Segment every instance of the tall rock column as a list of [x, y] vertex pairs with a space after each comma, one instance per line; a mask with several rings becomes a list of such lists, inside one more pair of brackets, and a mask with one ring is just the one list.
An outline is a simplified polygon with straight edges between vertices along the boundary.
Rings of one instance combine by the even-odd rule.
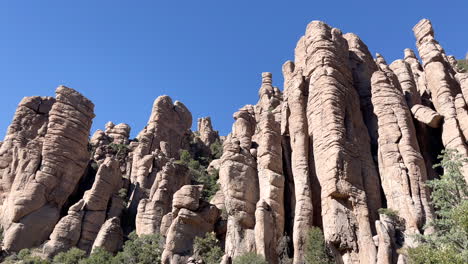
[[362, 112], [364, 122], [368, 130], [371, 144], [372, 155], [376, 155], [378, 133], [377, 132], [378, 127], [377, 125], [377, 121], [373, 112], [373, 106], [371, 100], [371, 82], [370, 82], [372, 74], [377, 70], [377, 67], [370, 52], [367, 47], [358, 36], [352, 33], [347, 33], [342, 36], [347, 40], [349, 51], [349, 62], [353, 78], [353, 86], [356, 88], [359, 95], [360, 103], [360, 108]]
[[257, 253], [263, 255], [269, 263], [273, 264], [278, 262], [278, 257], [276, 251], [278, 242], [283, 235], [284, 227], [284, 180], [282, 163], [281, 126], [280, 122], [275, 119], [275, 115], [280, 116], [281, 105], [276, 96], [276, 92], [272, 86], [271, 73], [262, 73], [262, 86], [260, 90], [260, 103], [256, 106], [261, 108], [258, 114], [258, 132], [255, 136], [258, 144], [257, 155], [257, 164], [259, 188], [259, 201], [257, 205], [255, 216], [256, 218], [255, 231], [256, 247]]
[[[0, 175], [1, 179], [0, 186], [0, 203], [2, 203], [10, 191], [15, 178], [19, 177], [26, 180], [34, 176], [41, 162], [41, 153], [49, 119], [49, 113], [55, 101], [54, 97], [43, 97], [35, 96], [33, 97], [26, 97], [22, 99], [17, 108], [12, 122], [9, 127], [4, 140], [0, 148]], [[23, 181], [16, 181], [18, 183]]]
[[429, 199], [425, 184], [427, 178], [425, 162], [420, 152], [412, 117], [396, 75], [391, 70], [387, 65], [381, 63], [381, 70], [375, 72], [372, 77], [372, 100], [376, 117], [379, 125], [378, 152], [380, 176], [388, 207], [399, 212], [399, 216], [405, 219], [407, 239], [411, 240], [411, 235], [419, 234], [428, 216], [432, 215], [429, 203]]
[[[434, 111], [423, 104], [420, 93], [418, 92], [416, 80], [414, 79], [415, 75], [410, 64], [404, 60], [396, 60], [389, 66], [396, 76], [399, 82], [407, 105], [410, 111], [417, 109], [422, 109], [430, 111]], [[416, 135], [419, 144], [421, 155], [422, 153], [426, 166], [427, 178], [432, 179], [436, 178], [437, 174], [434, 169], [432, 161], [433, 157], [429, 148], [430, 140], [426, 124], [417, 120], [414, 120]], [[418, 61], [416, 65], [420, 65]]]
[[376, 249], [373, 245], [371, 222], [376, 218], [377, 210], [380, 206], [379, 179], [370, 152], [370, 140], [360, 112], [359, 97], [355, 89], [352, 85], [352, 75], [348, 65], [348, 46], [340, 31], [335, 28], [331, 28], [323, 22], [313, 21], [308, 26], [303, 40], [305, 55], [295, 57], [305, 59], [305, 62], [296, 62], [296, 65], [305, 65], [303, 73], [309, 84], [309, 94], [307, 107], [308, 129], [312, 144], [317, 176], [321, 186], [323, 228], [326, 241], [334, 251], [336, 258], [344, 263], [376, 263]]
[[[461, 93], [460, 88], [452, 76], [451, 67], [442, 48], [434, 38], [434, 32], [431, 24], [429, 20], [423, 18], [413, 29], [416, 39], [416, 44], [421, 58], [423, 62], [427, 85], [431, 93], [435, 109], [445, 118], [442, 127], [442, 141], [446, 149], [454, 149], [464, 156], [468, 156], [467, 148], [464, 137], [461, 130], [455, 106], [455, 98], [458, 93]], [[463, 175], [468, 182], [468, 164], [463, 164]]]
[[213, 129], [211, 119], [210, 117], [206, 117], [202, 118], [198, 118], [198, 124], [197, 124], [199, 135], [201, 140], [205, 145], [209, 147], [211, 144], [215, 143], [215, 141], [219, 139], [219, 137], [218, 132]]
[[291, 147], [291, 166], [294, 183], [295, 195], [296, 201], [294, 213], [293, 234], [294, 260], [295, 264], [304, 263], [304, 252], [307, 232], [303, 232], [312, 226], [313, 207], [312, 200], [311, 185], [309, 173], [309, 139], [306, 112], [306, 107], [307, 97], [306, 90], [307, 88], [300, 68], [296, 68], [293, 62], [289, 61], [283, 65], [284, 85], [284, 93], [286, 110], [282, 110], [289, 112], [285, 118], [288, 120], [281, 120], [287, 123]]
[[225, 251], [228, 258], [232, 258], [247, 252], [256, 251], [255, 244], [255, 215], [256, 205], [259, 199], [259, 191], [257, 171], [257, 164], [254, 156], [256, 151], [252, 143], [252, 137], [255, 131], [256, 124], [253, 106], [247, 105], [234, 114], [235, 122], [233, 126], [232, 132], [227, 138], [223, 147], [224, 150], [221, 159], [221, 166], [219, 171], [221, 187], [225, 197], [225, 204], [228, 216]]
[[36, 246], [43, 242], [49, 235], [58, 219], [61, 208], [75, 188], [84, 171], [89, 159], [89, 153], [87, 148], [89, 132], [94, 115], [93, 110], [94, 106], [91, 101], [72, 89], [60, 85], [56, 90], [56, 101], [49, 112], [49, 118], [47, 128], [42, 147], [40, 164], [35, 174], [16, 174], [11, 189], [4, 202], [2, 216], [2, 224], [5, 229], [4, 248], [13, 251]]
[[[156, 181], [157, 177], [161, 180], [167, 174], [170, 180], [172, 173], [161, 172], [167, 163], [172, 159], [178, 159], [180, 150], [187, 148], [190, 132], [189, 130], [192, 124], [192, 115], [185, 105], [178, 101], [174, 103], [169, 96], [159, 96], [154, 102], [150, 118], [146, 127], [137, 136], [138, 144], [132, 152], [132, 164], [130, 180], [132, 184], [132, 192], [129, 205], [129, 211], [132, 216], [136, 216], [136, 214], [147, 214], [142, 211], [146, 206], [139, 203], [143, 199], [151, 198], [158, 187], [165, 188], [166, 184]], [[160, 216], [151, 216], [157, 218], [156, 223], [147, 223], [150, 225], [156, 225], [155, 229], [159, 231], [158, 223], [164, 214], [169, 212], [173, 193], [178, 189], [174, 190], [172, 185], [166, 193], [164, 209], [151, 206], [147, 209], [153, 211], [150, 215], [160, 210]], [[185, 178], [186, 174], [173, 176], [175, 182], [179, 182], [178, 177]], [[170, 171], [174, 165], [165, 168]], [[143, 203], [149, 202], [146, 199]]]

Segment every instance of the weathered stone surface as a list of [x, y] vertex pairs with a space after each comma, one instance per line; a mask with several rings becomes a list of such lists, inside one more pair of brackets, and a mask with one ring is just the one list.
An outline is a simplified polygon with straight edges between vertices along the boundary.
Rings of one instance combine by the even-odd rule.
[[195, 212], [186, 208], [180, 208], [175, 215], [172, 216], [173, 220], [166, 234], [166, 244], [162, 256], [162, 263], [166, 264], [177, 263], [185, 263], [193, 252], [193, 240], [198, 236], [202, 237], [205, 233], [213, 231], [215, 223], [219, 216], [220, 212], [214, 205], [204, 202], [200, 206]]
[[225, 252], [230, 257], [234, 257], [247, 252], [255, 251], [255, 236], [254, 232], [255, 222], [255, 214], [256, 204], [259, 198], [259, 191], [256, 160], [252, 155], [250, 149], [254, 147], [252, 143], [252, 137], [255, 131], [256, 122], [254, 116], [254, 110], [252, 106], [247, 105], [234, 114], [235, 121], [232, 132], [227, 138], [223, 145], [224, 149], [219, 173], [221, 186], [225, 199], [225, 204], [228, 217]]
[[385, 70], [376, 71], [372, 77], [372, 101], [374, 105], [374, 110], [379, 126], [379, 138], [378, 161], [381, 181], [388, 207], [399, 212], [399, 216], [405, 219], [407, 235], [412, 235], [420, 233], [426, 220], [430, 220], [431, 212], [428, 191], [424, 183], [427, 179], [426, 166], [418, 145], [415, 127], [402, 90], [396, 76], [389, 68], [381, 67]]
[[97, 235], [92, 247], [92, 252], [97, 248], [101, 248], [106, 250], [109, 252], [114, 253], [121, 249], [123, 242], [123, 232], [120, 224], [120, 220], [118, 217], [114, 217], [107, 220], [101, 227]]
[[[47, 238], [58, 220], [60, 209], [74, 189], [83, 173], [88, 161], [89, 154], [87, 148], [89, 130], [92, 122], [94, 105], [87, 99], [77, 92], [61, 85], [56, 91], [56, 100], [48, 113], [47, 133], [38, 129], [37, 133], [45, 133], [40, 154], [35, 153], [36, 161], [25, 171], [28, 173], [19, 173], [15, 174], [10, 193], [5, 198], [3, 205], [1, 219], [5, 231], [4, 247], [9, 250], [15, 251], [28, 247], [37, 246]], [[39, 105], [39, 111], [47, 111], [52, 101], [48, 100], [42, 108]], [[32, 123], [44, 128], [45, 121], [36, 121]], [[31, 152], [39, 149], [32, 147]], [[37, 234], [31, 239], [31, 233]]]
[[149, 198], [142, 199], [139, 204], [136, 219], [136, 231], [138, 235], [145, 234], [150, 234], [159, 232], [161, 223], [163, 216], [171, 211], [173, 196], [175, 192], [185, 185], [190, 184], [190, 175], [184, 166], [168, 161], [156, 175], [153, 186], [150, 191]]
[[395, 244], [396, 244], [395, 237], [395, 225], [393, 220], [389, 217], [385, 215], [381, 214], [380, 216], [380, 220], [376, 221], [377, 239], [378, 254], [377, 257], [377, 264], [391, 264], [396, 263], [397, 259]]
[[423, 105], [417, 104], [416, 104], [411, 107], [411, 111], [414, 116], [418, 121], [427, 125], [434, 128], [438, 128], [441, 125], [443, 118], [440, 114], [430, 108]]
[[[84, 249], [89, 253], [99, 246], [113, 253], [121, 248], [124, 235], [136, 230], [137, 235], [160, 233], [165, 240], [163, 263], [195, 263], [193, 244], [194, 238], [213, 231], [225, 253], [221, 263], [227, 264], [242, 253], [253, 252], [265, 256], [268, 262], [303, 264], [307, 230], [313, 226], [322, 227], [327, 245], [338, 263], [406, 263], [405, 257], [397, 249], [417, 245], [413, 235], [424, 232], [422, 226], [433, 218], [424, 181], [437, 177], [432, 165], [443, 148], [455, 149], [466, 158], [468, 131], [468, 75], [458, 68], [456, 57], [447, 56], [435, 39], [429, 20], [423, 20], [413, 28], [422, 65], [412, 50], [406, 49], [403, 60], [396, 60], [389, 67], [380, 53], [373, 59], [367, 47], [359, 37], [351, 33], [344, 34], [320, 21], [311, 22], [295, 48], [294, 60], [283, 64], [284, 92], [274, 86], [271, 72], [263, 72], [257, 105], [246, 105], [233, 115], [235, 120], [230, 136], [222, 137], [213, 129], [210, 118], [199, 118], [198, 132], [190, 132], [192, 116], [184, 105], [164, 95], [156, 99], [147, 125], [135, 139], [130, 139], [130, 126], [108, 122], [103, 130], [97, 130], [88, 141], [93, 111], [93, 104], [77, 92], [65, 87], [57, 88], [57, 97], [26, 97], [19, 105], [4, 141], [0, 143], [0, 222], [5, 231], [4, 247], [7, 251], [42, 245], [43, 255], [51, 257], [72, 247]], [[179, 157], [182, 150], [188, 151], [213, 176], [219, 171], [220, 190], [207, 202], [203, 196], [198, 173]], [[219, 140], [223, 145], [223, 157], [208, 164], [212, 156], [210, 145]], [[383, 205], [398, 212], [398, 218], [376, 213]], [[462, 171], [467, 178], [468, 165]]]
[[357, 90], [359, 96], [360, 106], [363, 116], [363, 120], [365, 123], [370, 137], [371, 143], [372, 154], [376, 155], [378, 133], [377, 132], [377, 121], [373, 112], [373, 106], [371, 100], [371, 85], [370, 80], [372, 75], [377, 69], [377, 67], [372, 56], [367, 47], [358, 36], [352, 33], [347, 33], [342, 36], [347, 40], [349, 52], [349, 63], [353, 78], [353, 85]]
[[[154, 101], [152, 112], [147, 125], [137, 136], [138, 143], [134, 148], [131, 155], [132, 159], [131, 172], [130, 180], [132, 185], [129, 206], [129, 214], [134, 216], [141, 212], [145, 206], [149, 206], [154, 210], [160, 211], [157, 217], [142, 217], [155, 220], [155, 223], [147, 223], [156, 228], [153, 230], [159, 231], [159, 224], [161, 219], [170, 209], [173, 194], [178, 188], [174, 190], [174, 187], [186, 184], [169, 186], [167, 192], [165, 188], [167, 183], [172, 184], [171, 180], [164, 179], [163, 187], [159, 187], [161, 184], [157, 178], [171, 178], [172, 173], [163, 171], [170, 159], [178, 159], [180, 150], [188, 148], [188, 143], [191, 133], [190, 128], [192, 124], [192, 116], [188, 109], [180, 102], [173, 103], [171, 98], [167, 96], [160, 96]], [[168, 193], [162, 208], [158, 209], [156, 204], [161, 202], [159, 194], [166, 192]], [[149, 199], [144, 201], [144, 205], [139, 202], [143, 199]], [[152, 198], [154, 193], [157, 193], [156, 198]], [[169, 167], [174, 166], [169, 163]], [[148, 201], [152, 201], [150, 206]]]
[[2, 202], [8, 194], [16, 177], [22, 178], [22, 184], [34, 175], [40, 164], [40, 157], [43, 143], [46, 132], [50, 109], [55, 101], [53, 97], [36, 97], [25, 97], [19, 104], [12, 122], [9, 127], [4, 140], [0, 148], [0, 174], [1, 178], [0, 189], [0, 202]]
[[352, 86], [352, 75], [348, 65], [348, 45], [338, 29], [330, 27], [322, 22], [314, 21], [308, 25], [304, 39], [305, 61], [299, 64], [296, 60], [296, 65], [304, 65], [303, 74], [308, 82], [309, 94], [307, 106], [308, 130], [311, 139], [318, 180], [321, 186], [321, 194], [322, 216], [325, 239], [333, 247], [337, 249], [336, 259], [345, 263], [358, 262], [363, 263], [374, 263], [376, 259], [376, 250], [372, 242], [372, 229], [371, 224], [376, 217], [376, 210], [381, 207], [378, 176], [370, 152], [370, 140], [359, 110], [359, 97], [356, 91]]
[[294, 263], [300, 263], [304, 261], [303, 251], [306, 243], [306, 233], [302, 231], [310, 228], [312, 224], [312, 214], [313, 207], [312, 202], [309, 171], [309, 148], [310, 144], [309, 139], [306, 112], [306, 106], [307, 98], [306, 91], [307, 87], [302, 74], [301, 69], [296, 69], [293, 62], [286, 62], [283, 66], [283, 73], [285, 81], [284, 87], [285, 91], [284, 93], [286, 109], [283, 110], [286, 116], [282, 122], [286, 124], [290, 138], [291, 146], [291, 163], [292, 173], [294, 180], [295, 197], [296, 203], [295, 203], [293, 231], [294, 259]]
[[129, 125], [123, 123], [116, 125], [112, 122], [108, 122], [105, 126], [105, 134], [112, 139], [112, 142], [116, 144], [122, 144], [127, 145], [129, 144], [129, 140], [130, 132], [131, 129]]
[[[270, 99], [267, 95], [262, 95], [263, 101], [260, 102], [268, 104], [259, 106], [263, 109], [258, 118], [258, 131], [256, 136], [258, 143], [257, 156], [257, 164], [259, 187], [259, 196], [260, 202], [257, 203], [256, 214], [255, 234], [256, 238], [256, 249], [258, 254], [263, 255], [269, 263], [277, 263], [276, 246], [284, 231], [284, 180], [282, 162], [282, 151], [281, 124], [275, 120], [274, 110], [279, 104], [276, 100], [280, 96], [274, 89]], [[271, 82], [271, 74], [264, 74], [268, 80], [264, 80], [263, 83], [267, 83]], [[270, 90], [263, 88], [263, 84], [260, 92], [266, 92]], [[264, 234], [265, 230], [268, 230], [268, 237]], [[263, 217], [257, 217], [258, 213]]]
[[82, 222], [84, 213], [83, 209], [85, 201], [81, 200], [71, 207], [68, 211], [67, 216], [63, 217], [57, 224], [54, 229], [54, 230], [50, 236], [50, 240], [45, 244], [43, 248], [43, 252], [46, 257], [51, 257], [61, 252], [66, 251], [77, 244], [80, 238], [81, 232]]
[[55, 227], [50, 239], [45, 245], [43, 251], [47, 257], [52, 257], [61, 251], [65, 251], [73, 247], [77, 247], [88, 252], [92, 249], [93, 244], [106, 219], [106, 213], [110, 199], [114, 195], [118, 192], [122, 185], [122, 176], [119, 167], [119, 163], [116, 159], [108, 157], [99, 168], [94, 181], [92, 188], [84, 193], [83, 198], [69, 209], [67, 216], [63, 217]]
[[198, 209], [199, 205], [199, 201], [201, 197], [201, 193], [203, 188], [203, 185], [183, 185], [178, 191], [174, 193], [173, 200], [172, 204], [173, 208], [178, 209], [184, 208], [188, 209], [192, 211], [196, 211]]
[[[432, 101], [437, 112], [441, 114], [444, 118], [442, 129], [442, 141], [445, 148], [457, 150], [461, 155], [468, 156], [467, 147], [457, 119], [457, 113], [454, 101], [456, 96], [461, 90], [454, 78], [451, 71], [451, 67], [442, 48], [434, 38], [434, 34], [432, 26], [429, 20], [423, 18], [413, 29], [416, 39], [416, 45], [423, 63], [427, 86], [431, 93]], [[468, 164], [463, 165], [463, 175], [468, 182]]]
[[207, 146], [209, 146], [218, 140], [219, 140], [219, 137], [218, 132], [213, 129], [210, 117], [206, 117], [202, 118], [198, 118], [198, 128], [199, 136], [202, 142]]

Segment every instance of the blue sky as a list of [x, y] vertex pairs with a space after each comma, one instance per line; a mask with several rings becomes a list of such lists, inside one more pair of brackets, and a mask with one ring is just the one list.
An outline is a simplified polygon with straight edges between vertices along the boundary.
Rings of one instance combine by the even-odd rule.
[[448, 53], [463, 58], [468, 50], [468, 1], [412, 1], [256, 1], [201, 0], [197, 1], [117, 0], [42, 0], [0, 1], [0, 137], [3, 138], [18, 103], [22, 97], [36, 95], [53, 96], [55, 88], [61, 84], [74, 88], [92, 100], [96, 104], [93, 130], [103, 127], [108, 120], [131, 124], [133, 137], [144, 127], [149, 117], [153, 100], [164, 93], [187, 105], [194, 117], [211, 116], [215, 127], [224, 135], [231, 131], [232, 114], [243, 105], [256, 103], [262, 71], [272, 71], [275, 85], [282, 87], [281, 67], [284, 61], [293, 59], [294, 46], [311, 20], [322, 20], [344, 32], [354, 32], [364, 40], [373, 53], [380, 52], [389, 62], [402, 57], [404, 47], [414, 48], [413, 26], [422, 18], [431, 18], [436, 31], [436, 37]]

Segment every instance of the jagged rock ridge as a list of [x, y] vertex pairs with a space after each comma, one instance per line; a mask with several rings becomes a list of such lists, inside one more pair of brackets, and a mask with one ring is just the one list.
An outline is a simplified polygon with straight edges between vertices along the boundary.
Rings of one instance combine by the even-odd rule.
[[[258, 104], [244, 106], [235, 113], [232, 131], [225, 139], [214, 130], [209, 117], [198, 119], [198, 131], [191, 132], [192, 114], [182, 103], [165, 96], [156, 98], [147, 125], [135, 139], [130, 139], [130, 127], [126, 124], [107, 123], [104, 130], [98, 130], [89, 138], [94, 106], [87, 98], [72, 89], [61, 86], [56, 90], [56, 97], [26, 97], [20, 103], [0, 149], [0, 222], [5, 232], [2, 249], [9, 251], [39, 247], [43, 257], [52, 257], [75, 246], [89, 253], [99, 247], [113, 253], [120, 250], [128, 234], [133, 231], [138, 235], [159, 233], [165, 238], [162, 263], [187, 263], [194, 254], [193, 241], [208, 232], [215, 232], [225, 252], [222, 263], [230, 263], [234, 258], [247, 252], [254, 252], [265, 257], [268, 263], [303, 263], [307, 230], [315, 225], [322, 229], [328, 246], [337, 263], [406, 263], [405, 257], [397, 252], [399, 248], [417, 246], [414, 235], [425, 233], [423, 225], [434, 218], [425, 181], [438, 176], [432, 167], [441, 148], [455, 149], [467, 157], [468, 117], [466, 102], [468, 94], [468, 75], [457, 67], [455, 58], [447, 55], [435, 39], [431, 23], [424, 18], [413, 29], [422, 63], [411, 49], [404, 50], [404, 58], [389, 65], [379, 53], [373, 58], [364, 42], [356, 35], [342, 32], [320, 21], [311, 22], [295, 47], [295, 59], [283, 65], [284, 91], [272, 85], [272, 73], [262, 73]], [[216, 177], [219, 170], [219, 190], [208, 185], [201, 176]], [[379, 212], [379, 208], [388, 208], [398, 212], [401, 222]], [[223, 154], [218, 160], [213, 156], [213, 146], [223, 142]], [[468, 168], [463, 167], [463, 176], [468, 180]], [[208, 197], [207, 190], [216, 194]]]

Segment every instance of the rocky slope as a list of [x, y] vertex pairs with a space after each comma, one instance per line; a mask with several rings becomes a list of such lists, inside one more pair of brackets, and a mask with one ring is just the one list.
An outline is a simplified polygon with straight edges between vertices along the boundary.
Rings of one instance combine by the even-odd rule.
[[[147, 126], [131, 140], [129, 125], [108, 123], [89, 138], [94, 106], [87, 98], [72, 89], [61, 86], [56, 90], [56, 97], [26, 97], [20, 103], [0, 149], [0, 223], [4, 230], [3, 251], [14, 252], [27, 248], [39, 247], [42, 256], [50, 258], [73, 247], [79, 248], [89, 253], [98, 247], [114, 253], [120, 249], [128, 234], [133, 231], [138, 235], [158, 233], [165, 237], [162, 263], [186, 263], [193, 254], [193, 240], [213, 230], [224, 247], [223, 263], [230, 263], [234, 257], [251, 251], [263, 256], [270, 263], [303, 263], [307, 230], [315, 225], [322, 229], [327, 243], [337, 263], [407, 263], [398, 248], [417, 246], [414, 235], [424, 233], [423, 226], [434, 217], [425, 181], [438, 177], [432, 166], [442, 148], [455, 149], [467, 158], [468, 118], [466, 99], [468, 95], [468, 74], [459, 69], [454, 58], [446, 54], [435, 38], [430, 21], [422, 20], [413, 28], [421, 63], [411, 49], [404, 50], [403, 58], [388, 65], [379, 53], [373, 58], [365, 44], [353, 33], [346, 34], [319, 21], [312, 21], [296, 45], [294, 60], [283, 64], [284, 90], [272, 86], [272, 74], [263, 72], [257, 105], [245, 105], [235, 113], [232, 133], [222, 139], [212, 127], [210, 118], [199, 118], [197, 132], [191, 132], [192, 114], [182, 103], [165, 96], [156, 98]], [[205, 164], [209, 176], [219, 171], [219, 191], [212, 190], [190, 164], [184, 161], [186, 153]], [[399, 220], [388, 216], [379, 208], [387, 208], [398, 212]], [[223, 141], [223, 155], [217, 158], [215, 145]], [[463, 167], [464, 178], [468, 181], [468, 167]]]

